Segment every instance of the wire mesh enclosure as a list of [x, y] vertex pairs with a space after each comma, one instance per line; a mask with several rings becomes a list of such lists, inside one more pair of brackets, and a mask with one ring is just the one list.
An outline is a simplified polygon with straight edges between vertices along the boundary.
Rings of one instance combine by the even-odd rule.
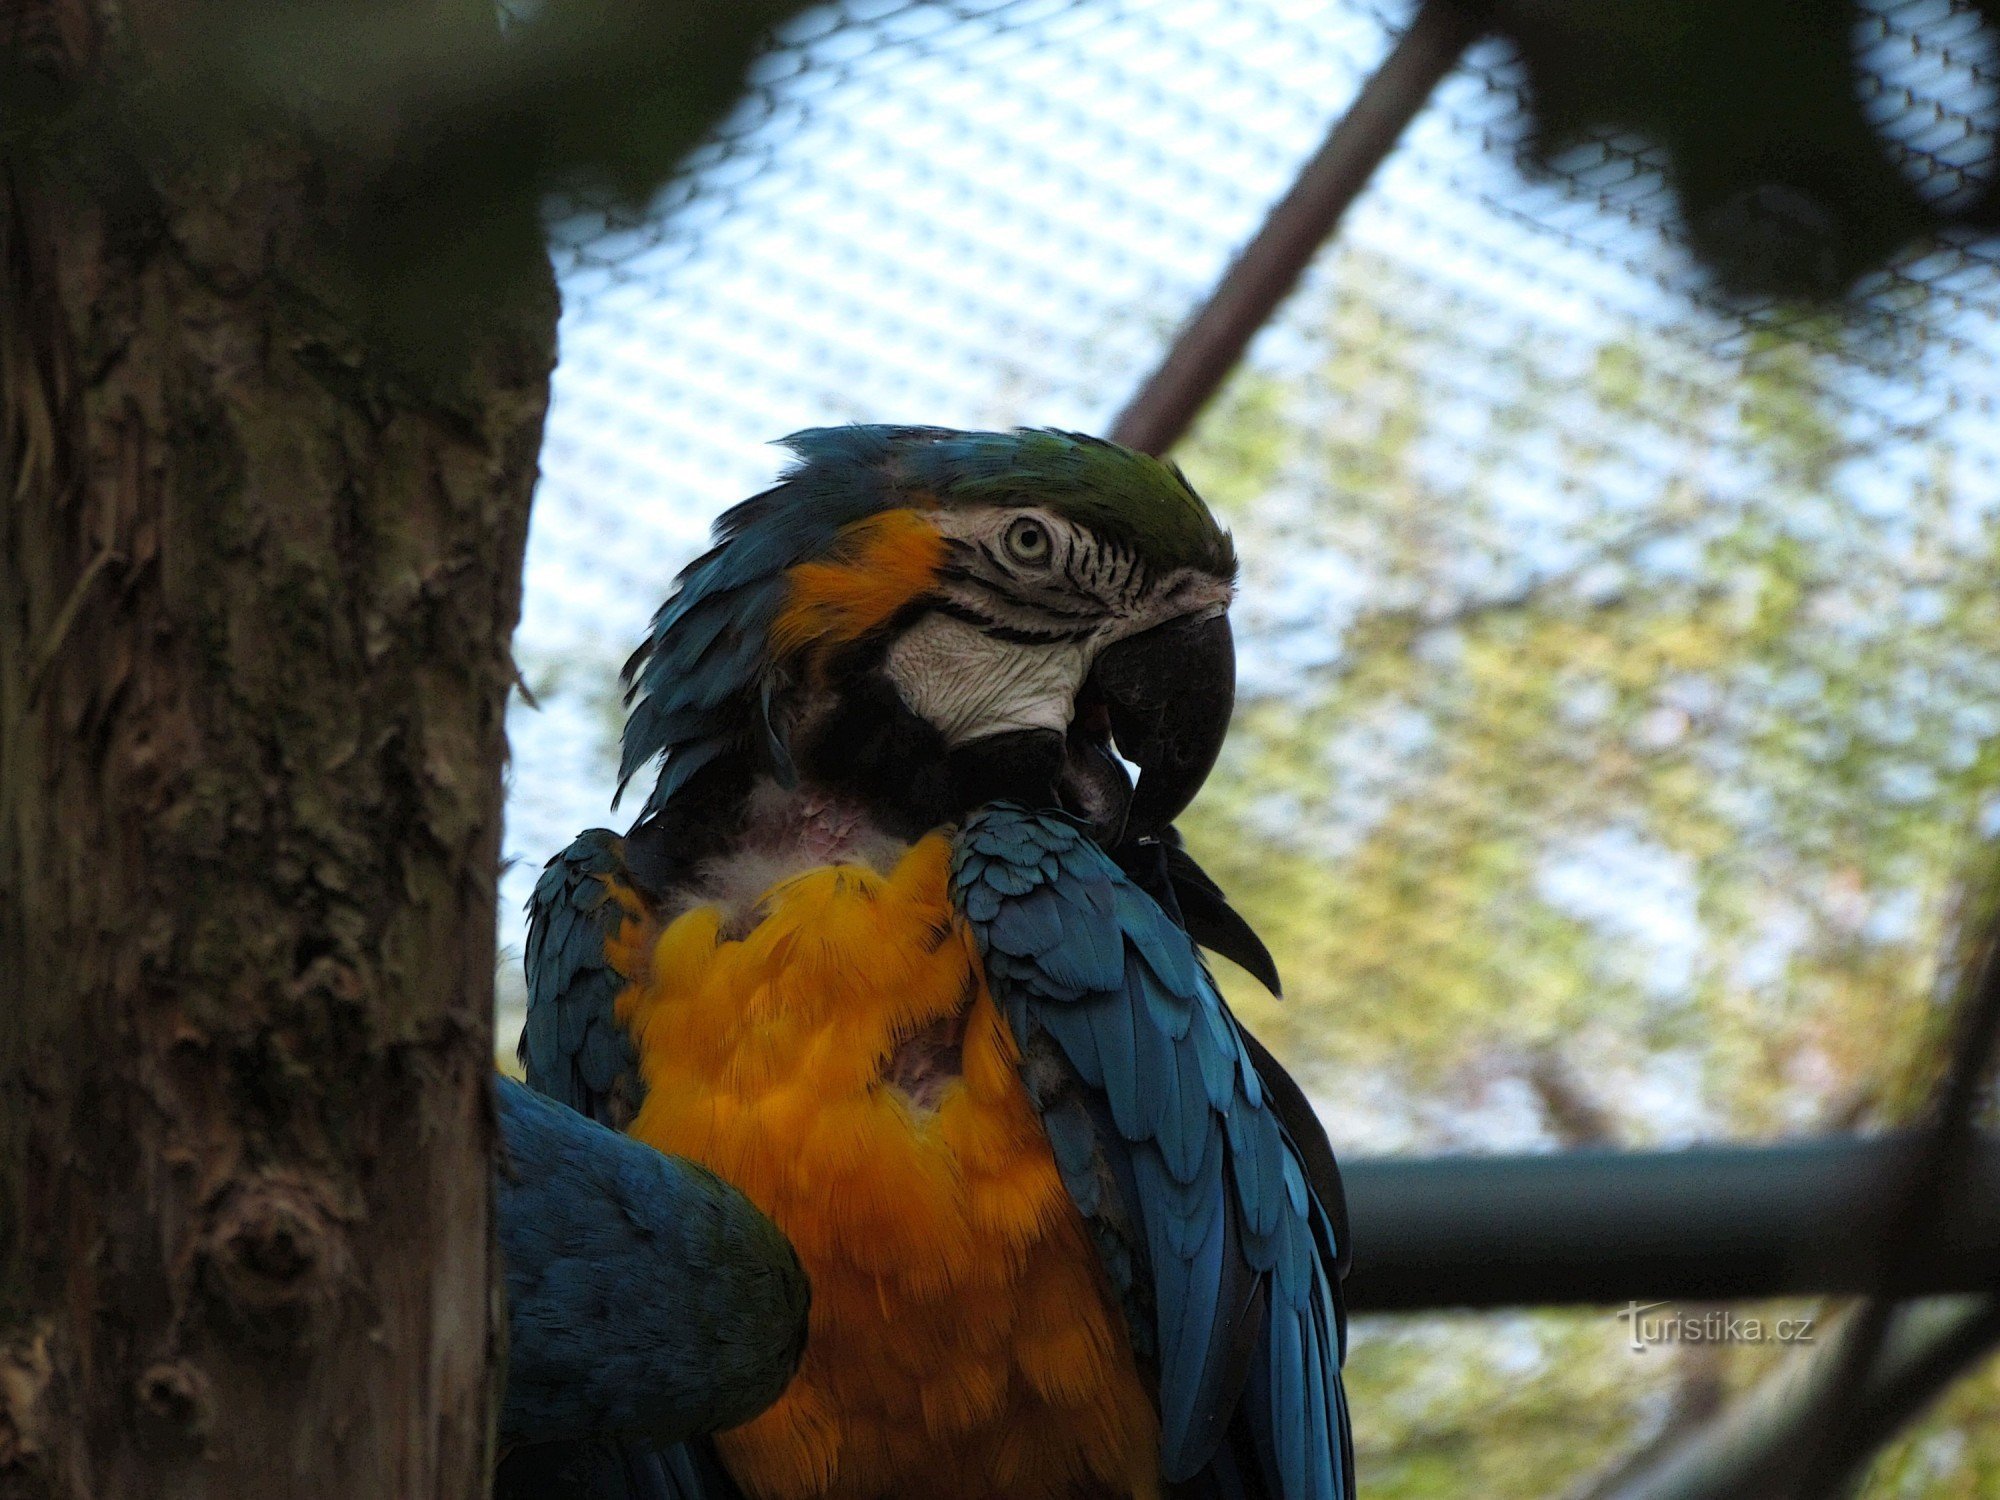
[[[1502, 43], [1482, 42], [1447, 80], [1175, 456], [1232, 523], [1245, 566], [1237, 612], [1244, 687], [1230, 749], [1183, 828], [1198, 854], [1267, 938], [1288, 983], [1282, 1004], [1225, 975], [1237, 1008], [1308, 1084], [1344, 1154], [1771, 1139], [1903, 1120], [1935, 1071], [1952, 920], [2000, 825], [2000, 252], [1968, 235], [1913, 244], [1834, 312], [1727, 297], [1688, 251], [1660, 147], [1614, 133], [1526, 169], [1523, 72]], [[807, 12], [776, 37], [741, 105], [658, 204], [633, 217], [566, 202], [551, 220], [566, 313], [517, 654], [540, 707], [514, 710], [503, 994], [518, 994], [518, 912], [540, 861], [605, 812], [616, 764], [617, 668], [717, 511], [770, 479], [783, 433], [848, 419], [1104, 429], [1397, 36], [1403, 9], [1299, 0], [856, 0]], [[1592, 1495], [1794, 1352], [1768, 1339], [1648, 1346], [1608, 1312], [1364, 1321], [1350, 1363], [1366, 1494]], [[2000, 36], [1966, 0], [1876, 0], [1853, 28], [1864, 108], [1921, 197], [1946, 206], [1984, 190], [2000, 130]], [[1973, 1380], [1876, 1466], [1870, 1495], [2000, 1493], [2000, 1386]]]

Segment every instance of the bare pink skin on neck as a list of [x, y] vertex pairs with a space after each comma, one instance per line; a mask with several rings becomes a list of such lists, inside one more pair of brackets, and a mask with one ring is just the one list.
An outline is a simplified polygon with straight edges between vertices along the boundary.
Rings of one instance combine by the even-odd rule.
[[772, 854], [794, 854], [815, 864], [836, 863], [865, 836], [872, 833], [860, 803], [815, 790], [804, 788], [769, 798], [761, 790], [752, 797], [747, 835], [753, 845]]
[[[703, 863], [691, 884], [674, 893], [666, 919], [698, 906], [717, 906], [723, 913], [723, 935], [740, 940], [762, 919], [762, 897], [779, 881], [831, 864], [864, 864], [888, 874], [909, 846], [873, 827], [860, 803], [810, 788], [785, 789], [767, 781], [754, 790], [748, 803], [742, 837], [731, 853]], [[900, 1039], [884, 1065], [884, 1081], [902, 1092], [915, 1110], [935, 1111], [945, 1089], [961, 1075], [966, 1013], [962, 1009]]]
[[886, 874], [908, 848], [907, 842], [876, 829], [859, 803], [812, 788], [785, 788], [766, 780], [748, 798], [742, 835], [728, 853], [702, 863], [691, 881], [670, 895], [661, 914], [666, 921], [696, 906], [713, 905], [723, 910], [725, 930], [738, 934], [754, 923], [760, 899], [772, 886], [808, 870], [836, 863], [861, 863]]

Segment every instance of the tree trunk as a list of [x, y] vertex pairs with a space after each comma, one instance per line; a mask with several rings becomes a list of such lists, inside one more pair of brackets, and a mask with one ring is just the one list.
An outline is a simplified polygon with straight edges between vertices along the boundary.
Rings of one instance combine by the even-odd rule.
[[[0, 170], [0, 1496], [474, 1497], [482, 1492], [495, 1361], [488, 1102], [503, 722], [528, 505], [553, 353], [554, 302], [545, 271], [460, 336], [451, 373], [398, 374], [360, 334], [335, 245], [370, 176], [282, 124], [171, 165], [148, 153], [79, 191], [72, 174], [15, 155]], [[0, 0], [0, 56], [70, 83], [119, 71], [161, 0]]]

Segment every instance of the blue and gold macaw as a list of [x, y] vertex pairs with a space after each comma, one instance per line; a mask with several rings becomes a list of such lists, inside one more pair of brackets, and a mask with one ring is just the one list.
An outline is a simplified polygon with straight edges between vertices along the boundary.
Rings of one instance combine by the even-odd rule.
[[1232, 543], [1176, 468], [1105, 442], [1072, 434], [855, 426], [790, 438], [799, 460], [775, 487], [726, 513], [629, 664], [623, 777], [661, 763], [642, 817], [626, 835], [589, 831], [548, 866], [532, 901], [524, 1062], [533, 1087], [666, 1153], [694, 1159], [739, 1188], [790, 1236], [811, 1283], [809, 1334], [799, 1372], [774, 1406], [742, 1426], [653, 1454], [625, 1446], [537, 1461], [540, 1493], [798, 1500], [826, 1496], [1189, 1497], [1336, 1500], [1353, 1492], [1342, 1378], [1345, 1223], [1331, 1150], [1298, 1088], [1232, 1017], [1196, 951], [1197, 940], [1276, 982], [1263, 948], [1182, 849], [1171, 825], [1213, 766], [1233, 704]]

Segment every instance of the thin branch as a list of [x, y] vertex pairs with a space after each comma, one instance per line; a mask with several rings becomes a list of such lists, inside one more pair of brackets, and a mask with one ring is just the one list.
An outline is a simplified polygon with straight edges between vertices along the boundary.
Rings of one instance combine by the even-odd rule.
[[1846, 1227], [1870, 1297], [1845, 1324], [1832, 1347], [1767, 1381], [1707, 1428], [1604, 1492], [1618, 1500], [1811, 1500], [1844, 1492], [1883, 1444], [2000, 1342], [2000, 1305], [1993, 1260], [1962, 1289], [1987, 1293], [1944, 1306], [1916, 1307], [1905, 1301], [1912, 1270], [1979, 1213], [1976, 1163], [1993, 1152], [1993, 1140], [1974, 1131], [1975, 1112], [2000, 1047], [2000, 911], [1989, 888], [1975, 889], [1967, 925], [1977, 929], [1965, 959], [1950, 1062], [1933, 1102], [1931, 1126], [1908, 1137], [1909, 1148], [1877, 1188], [1879, 1209]]
[[[1955, 1206], [1952, 1195], [1954, 1181], [1979, 1144], [1974, 1129], [1975, 1112], [2000, 1048], [2000, 917], [1988, 900], [1976, 946], [1964, 971], [1971, 977], [1957, 1008], [1950, 1062], [1933, 1103], [1933, 1125], [1924, 1135], [1890, 1204], [1889, 1232], [1878, 1252], [1880, 1271], [1877, 1287], [1887, 1290], [1919, 1255]], [[1806, 1499], [1838, 1493], [1873, 1448], [1856, 1445], [1853, 1418], [1899, 1309], [1890, 1296], [1870, 1297], [1854, 1316], [1835, 1357], [1835, 1371], [1823, 1394], [1817, 1421], [1804, 1433], [1796, 1481], [1788, 1492]]]
[[1799, 1491], [1798, 1455], [1804, 1445], [1819, 1440], [1830, 1391], [1844, 1394], [1844, 1426], [1826, 1446], [1849, 1473], [2000, 1344], [2000, 1297], [1965, 1297], [1902, 1306], [1891, 1322], [1864, 1383], [1850, 1392], [1841, 1349], [1795, 1361], [1661, 1461], [1609, 1490], [1606, 1500], [1759, 1500]]

